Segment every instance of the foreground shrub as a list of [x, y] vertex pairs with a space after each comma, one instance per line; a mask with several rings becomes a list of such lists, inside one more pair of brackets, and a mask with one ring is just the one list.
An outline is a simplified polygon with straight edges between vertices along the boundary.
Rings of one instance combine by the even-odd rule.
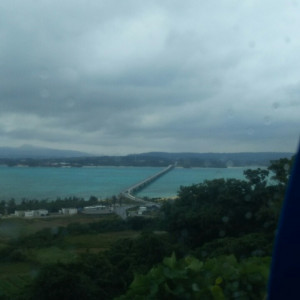
[[269, 257], [262, 258], [258, 257], [249, 258], [240, 262], [233, 256], [225, 256], [209, 259], [203, 262], [191, 256], [177, 260], [174, 254], [164, 259], [163, 263], [153, 268], [145, 275], [136, 275], [126, 294], [120, 297], [119, 300], [132, 299], [214, 299], [218, 300], [225, 299], [263, 299], [266, 294], [266, 288], [270, 261]]

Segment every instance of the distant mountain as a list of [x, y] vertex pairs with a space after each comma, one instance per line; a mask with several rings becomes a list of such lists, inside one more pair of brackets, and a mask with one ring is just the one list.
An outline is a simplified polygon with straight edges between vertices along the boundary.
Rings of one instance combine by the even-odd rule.
[[251, 159], [255, 158], [262, 159], [267, 158], [271, 158], [278, 159], [284, 157], [290, 157], [296, 153], [286, 152], [248, 152], [226, 153], [217, 153], [213, 152], [205, 153], [181, 152], [176, 153], [170, 152], [146, 152], [148, 153], [132, 154], [130, 155], [145, 156], [157, 157], [168, 158], [202, 158], [200, 159], [207, 158], [211, 159], [218, 158], [228, 159], [233, 158], [241, 158], [245, 159], [246, 158], [251, 158]]
[[14, 159], [25, 158], [39, 159], [48, 158], [64, 158], [77, 157], [81, 157], [86, 156], [84, 157], [92, 156], [89, 154], [77, 151], [67, 150], [50, 149], [50, 148], [37, 147], [29, 145], [22, 145], [24, 146], [13, 148], [15, 147], [0, 147], [0, 158]]
[[150, 152], [146, 153], [136, 154], [129, 155], [135, 157], [135, 159], [152, 158], [168, 160], [172, 162], [176, 161], [179, 165], [188, 167], [191, 166], [223, 166], [227, 167], [234, 166], [258, 166], [269, 165], [270, 161], [275, 160], [282, 158], [288, 158], [292, 157], [295, 153], [285, 152], [252, 152], [230, 153], [190, 153], [186, 152], [180, 153], [156, 152]]
[[163, 167], [171, 164], [175, 164], [179, 167], [216, 167], [221, 168], [247, 166], [266, 166], [270, 165], [270, 161], [277, 160], [281, 158], [289, 158], [294, 154], [287, 152], [263, 152], [225, 153], [180, 153], [152, 152], [137, 154], [132, 154], [124, 156], [100, 156], [90, 155], [86, 153], [76, 151], [62, 150], [35, 147], [27, 145], [16, 148], [0, 147], [0, 164], [6, 164], [10, 166], [20, 165], [19, 164], [31, 166], [57, 167], [62, 165], [67, 166], [79, 167], [86, 166], [148, 166]]

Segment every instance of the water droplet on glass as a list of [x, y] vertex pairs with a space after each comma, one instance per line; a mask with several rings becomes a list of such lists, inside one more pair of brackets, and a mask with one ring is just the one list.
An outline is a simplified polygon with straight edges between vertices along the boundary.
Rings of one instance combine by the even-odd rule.
[[58, 233], [58, 227], [53, 227], [51, 230], [52, 234], [54, 235]]
[[256, 45], [255, 41], [250, 41], [248, 44], [249, 48], [255, 48], [256, 46]]
[[273, 200], [277, 201], [275, 200], [280, 200], [282, 196], [278, 193], [275, 193], [273, 199]]
[[267, 126], [271, 124], [271, 120], [270, 116], [265, 116], [264, 119], [265, 126], [266, 124]]
[[222, 267], [225, 269], [227, 269], [231, 266], [230, 265], [228, 262], [224, 262], [226, 263], [223, 263]]
[[223, 178], [224, 177], [222, 171], [219, 170], [215, 172], [215, 177], [218, 178]]
[[31, 269], [30, 272], [30, 277], [34, 278], [35, 277], [36, 277], [39, 272], [35, 269]]
[[247, 194], [244, 199], [246, 199], [244, 200], [248, 202], [251, 201], [251, 195]]
[[73, 108], [75, 106], [75, 102], [72, 100], [68, 100], [66, 104], [66, 107], [69, 108]]
[[251, 136], [252, 135], [254, 134], [254, 130], [252, 128], [248, 128], [250, 129], [247, 129], [247, 134]]
[[263, 226], [264, 228], [268, 228], [269, 226], [269, 222], [264, 222]]
[[193, 283], [192, 288], [193, 291], [195, 292], [199, 292], [200, 290], [200, 289], [197, 283]]
[[241, 292], [237, 291], [233, 293], [233, 297], [235, 298], [239, 298], [240, 297], [240, 293]]
[[245, 215], [246, 220], [247, 219], [251, 219], [252, 217], [252, 212], [247, 212]]
[[48, 72], [46, 71], [41, 71], [38, 75], [41, 80], [47, 80], [49, 77]]
[[209, 160], [205, 160], [204, 165], [206, 167], [210, 167], [211, 165], [210, 161]]
[[251, 254], [253, 256], [262, 256], [266, 253], [264, 251], [260, 249], [258, 249], [254, 250]]
[[50, 92], [46, 89], [42, 89], [44, 90], [41, 90], [40, 94], [43, 99], [44, 97], [44, 99], [49, 97], [50, 96]]
[[64, 80], [71, 81], [69, 82], [74, 82], [78, 80], [79, 79], [79, 75], [77, 71], [75, 69], [71, 68], [62, 68], [59, 70], [61, 78]]
[[273, 108], [276, 109], [279, 107], [279, 103], [278, 102], [274, 102], [272, 105]]
[[240, 282], [236, 281], [232, 283], [232, 288], [235, 290], [239, 288], [239, 283]]
[[223, 218], [222, 216], [222, 220], [225, 224], [226, 223], [229, 221], [229, 217], [225, 216]]
[[206, 251], [202, 251], [201, 253], [202, 257], [206, 257], [208, 255]]
[[227, 116], [227, 117], [231, 119], [232, 118], [233, 118], [234, 113], [232, 109], [230, 109], [229, 111], [228, 109]]
[[284, 167], [285, 171], [287, 171], [288, 172], [290, 168], [288, 164], [285, 164]]
[[223, 230], [222, 229], [219, 233], [220, 238], [221, 237], [224, 237], [226, 234], [227, 233]]
[[234, 165], [234, 163], [230, 160], [226, 162], [226, 166], [229, 167], [233, 167]]

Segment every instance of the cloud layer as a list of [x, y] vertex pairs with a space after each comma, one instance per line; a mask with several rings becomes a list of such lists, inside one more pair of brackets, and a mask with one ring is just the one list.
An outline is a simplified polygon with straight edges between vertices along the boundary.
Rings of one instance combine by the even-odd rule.
[[300, 42], [298, 30], [300, 26], [300, 2], [296, 1], [221, 1], [214, 0], [192, 1], [98, 1], [42, 0], [14, 1], [2, 0], [0, 8], [0, 146], [11, 146], [24, 144], [80, 150], [101, 154], [122, 154], [146, 151], [234, 152], [243, 151], [295, 151], [298, 143], [300, 123], [300, 59]]

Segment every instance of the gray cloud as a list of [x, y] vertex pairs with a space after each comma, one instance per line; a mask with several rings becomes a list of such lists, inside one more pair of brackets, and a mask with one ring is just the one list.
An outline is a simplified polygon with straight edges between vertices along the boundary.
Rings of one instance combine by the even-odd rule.
[[300, 46], [297, 29], [300, 22], [299, 3], [295, 1], [288, 4], [282, 0], [276, 2], [266, 1], [203, 1], [152, 1], [147, 3], [134, 0], [125, 2], [115, 1], [9, 1], [3, 0], [0, 7], [0, 146], [19, 145], [24, 143], [88, 151], [101, 154], [110, 153], [123, 153], [158, 150], [163, 151], [295, 151], [299, 136], [300, 110], [299, 100], [300, 64], [298, 57]]

